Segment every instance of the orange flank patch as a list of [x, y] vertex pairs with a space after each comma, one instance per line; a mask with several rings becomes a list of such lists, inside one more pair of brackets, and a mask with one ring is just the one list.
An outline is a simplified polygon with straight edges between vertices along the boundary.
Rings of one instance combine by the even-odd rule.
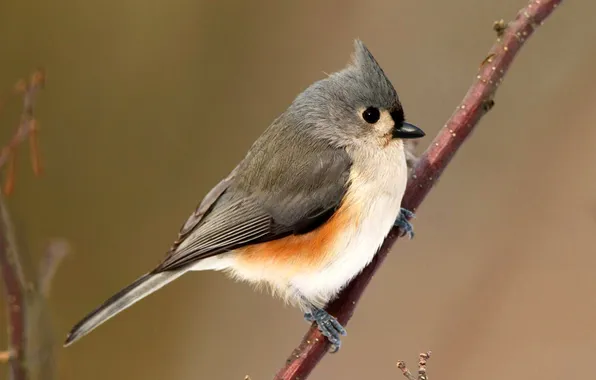
[[287, 275], [318, 269], [328, 264], [337, 254], [336, 242], [341, 239], [346, 227], [358, 223], [359, 215], [358, 205], [346, 198], [342, 205], [325, 224], [306, 234], [300, 235], [293, 235], [268, 242], [252, 245], [235, 250], [237, 259], [236, 264], [250, 271], [253, 268], [267, 271], [272, 270], [277, 273], [282, 272]]

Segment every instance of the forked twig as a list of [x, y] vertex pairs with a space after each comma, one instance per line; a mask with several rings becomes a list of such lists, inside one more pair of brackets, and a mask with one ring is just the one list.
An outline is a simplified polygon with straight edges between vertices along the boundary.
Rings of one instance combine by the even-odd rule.
[[[39, 271], [39, 278], [32, 282], [27, 280], [23, 268], [23, 261], [17, 247], [15, 234], [4, 196], [0, 191], [0, 269], [8, 313], [8, 350], [0, 352], [0, 361], [8, 361], [10, 366], [10, 380], [25, 380], [37, 378], [42, 374], [44, 380], [51, 379], [54, 373], [53, 352], [54, 347], [51, 330], [50, 318], [46, 302], [50, 287], [50, 283], [58, 264], [70, 248], [64, 241], [54, 241], [49, 247]], [[10, 167], [5, 186], [5, 193], [9, 194], [14, 186], [14, 151], [17, 146], [29, 138], [32, 151], [32, 165], [35, 173], [39, 174], [41, 168], [37, 151], [36, 129], [37, 125], [33, 112], [36, 96], [44, 83], [43, 71], [38, 70], [32, 74], [29, 81], [20, 81], [16, 87], [16, 92], [23, 96], [23, 107], [19, 125], [9, 144], [0, 151], [0, 168], [10, 162]]]
[[431, 356], [431, 351], [427, 352], [421, 353], [419, 355], [418, 371], [418, 375], [414, 376], [409, 370], [406, 365], [405, 361], [397, 361], [397, 367], [401, 370], [403, 375], [409, 380], [428, 380], [426, 365]]

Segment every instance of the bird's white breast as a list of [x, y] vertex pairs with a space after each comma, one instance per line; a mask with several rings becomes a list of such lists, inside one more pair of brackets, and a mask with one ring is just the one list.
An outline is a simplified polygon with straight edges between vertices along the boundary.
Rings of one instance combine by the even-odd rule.
[[[353, 162], [350, 174], [350, 186], [345, 198], [357, 212], [355, 217], [334, 238], [334, 242], [328, 246], [324, 265], [296, 270], [296, 265], [291, 262], [280, 263], [263, 261], [246, 266], [246, 260], [240, 260], [235, 251], [201, 260], [191, 269], [196, 270], [224, 270], [237, 279], [257, 284], [267, 284], [273, 292], [304, 309], [309, 306], [305, 301], [321, 308], [330, 300], [372, 260], [398, 216], [407, 181], [407, 168], [402, 140], [393, 140], [385, 147], [373, 147], [350, 152]], [[309, 252], [294, 252], [295, 257], [308, 256]]]
[[354, 162], [351, 172], [351, 184], [347, 197], [361, 209], [358, 223], [354, 223], [342, 233], [335, 243], [333, 259], [325, 266], [316, 271], [295, 276], [291, 281], [291, 286], [312, 303], [321, 307], [332, 298], [372, 260], [398, 216], [407, 181], [407, 169], [402, 140], [393, 140], [387, 147], [352, 152]]

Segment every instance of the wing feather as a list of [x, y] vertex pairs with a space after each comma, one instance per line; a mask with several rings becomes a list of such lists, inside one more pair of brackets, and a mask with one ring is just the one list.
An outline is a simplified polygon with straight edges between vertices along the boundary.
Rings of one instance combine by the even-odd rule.
[[228, 207], [217, 209], [209, 214], [202, 223], [181, 242], [177, 247], [163, 262], [159, 267], [160, 271], [175, 269], [200, 259], [212, 256], [222, 252], [263, 238], [271, 234], [271, 226], [272, 220], [271, 216], [259, 209], [255, 202], [250, 200], [241, 200]]
[[295, 136], [292, 144], [276, 140], [281, 134], [271, 136], [266, 133], [253, 146], [251, 151], [229, 176], [212, 189], [183, 226], [176, 241], [162, 262], [153, 272], [174, 270], [194, 263], [199, 260], [244, 246], [281, 238], [289, 235], [306, 233], [318, 227], [331, 217], [339, 206], [349, 185], [348, 181], [351, 161], [344, 149], [332, 147], [328, 144]]

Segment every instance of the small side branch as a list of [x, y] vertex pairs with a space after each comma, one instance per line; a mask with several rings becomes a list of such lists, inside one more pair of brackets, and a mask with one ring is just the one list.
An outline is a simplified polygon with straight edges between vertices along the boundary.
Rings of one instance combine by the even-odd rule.
[[[494, 29], [497, 33], [497, 40], [481, 63], [475, 80], [461, 103], [421, 157], [417, 160], [412, 172], [401, 207], [416, 211], [453, 157], [483, 116], [494, 106], [494, 97], [497, 90], [515, 57], [526, 41], [563, 1], [561, 0], [531, 0], [528, 5], [519, 11], [517, 17], [508, 24], [500, 21], [495, 23]], [[275, 380], [305, 380], [327, 351], [329, 343], [313, 325], [276, 375]], [[368, 267], [345, 288], [336, 300], [329, 305], [328, 310], [334, 316], [345, 326], [351, 317], [358, 301], [373, 276], [398, 238], [400, 232], [396, 228], [390, 232], [375, 258]]]
[[4, 286], [8, 312], [9, 355], [12, 377], [15, 380], [23, 380], [27, 379], [26, 372], [21, 360], [25, 352], [26, 331], [24, 310], [26, 301], [26, 285], [20, 261], [16, 249], [14, 236], [10, 219], [3, 196], [0, 193], [0, 269]]
[[42, 296], [48, 299], [51, 289], [51, 283], [58, 268], [63, 259], [70, 251], [70, 245], [66, 240], [60, 239], [56, 239], [50, 243], [40, 264], [38, 276], [38, 284], [37, 289]]
[[409, 380], [428, 380], [426, 365], [431, 356], [431, 351], [419, 354], [418, 375], [414, 376], [409, 370], [406, 365], [405, 361], [397, 361], [397, 367], [401, 370], [403, 375]]
[[42, 170], [38, 146], [38, 136], [39, 124], [34, 115], [34, 107], [36, 103], [38, 93], [43, 87], [45, 83], [45, 74], [43, 70], [36, 70], [30, 77], [28, 81], [22, 80], [15, 85], [14, 92], [23, 97], [23, 106], [21, 114], [20, 121], [15, 133], [9, 143], [0, 150], [0, 168], [8, 164], [6, 179], [4, 186], [4, 191], [6, 195], [10, 195], [14, 189], [16, 158], [16, 150], [25, 140], [29, 140], [31, 164], [35, 175], [40, 175]]

